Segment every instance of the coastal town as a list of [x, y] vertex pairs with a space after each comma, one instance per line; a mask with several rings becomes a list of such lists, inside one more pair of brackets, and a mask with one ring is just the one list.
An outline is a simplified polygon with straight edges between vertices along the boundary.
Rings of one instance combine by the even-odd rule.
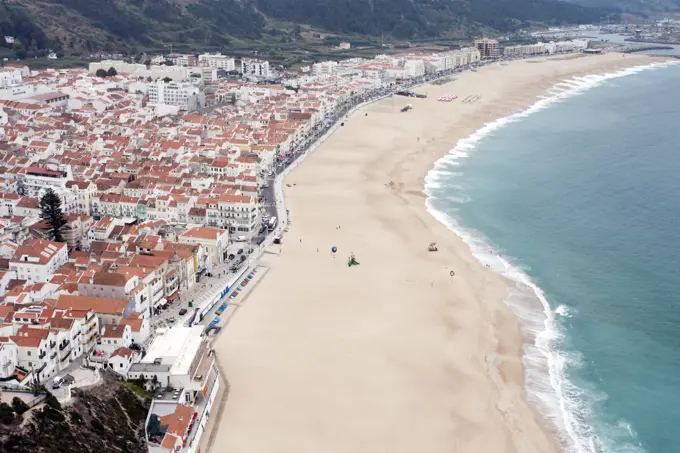
[[[290, 215], [283, 202], [283, 177], [323, 140], [346, 121], [356, 107], [391, 95], [406, 106], [413, 87], [506, 59], [589, 52], [587, 38], [503, 47], [494, 39], [478, 39], [471, 47], [437, 53], [410, 52], [314, 63], [294, 75], [278, 73], [265, 59], [237, 59], [221, 54], [184, 55], [172, 54], [154, 57], [149, 65], [110, 59], [91, 63], [88, 69], [33, 69], [14, 63], [0, 67], [0, 263], [0, 387], [20, 391], [42, 385], [64, 404], [71, 398], [71, 389], [98, 384], [103, 373], [141, 385], [152, 397], [144, 431], [149, 453], [199, 452], [226, 379], [211, 344], [225, 324], [230, 305], [239, 302], [266, 272], [257, 261], [266, 248], [284, 241]], [[58, 237], [44, 212], [47, 199], [57, 199], [64, 218]]]

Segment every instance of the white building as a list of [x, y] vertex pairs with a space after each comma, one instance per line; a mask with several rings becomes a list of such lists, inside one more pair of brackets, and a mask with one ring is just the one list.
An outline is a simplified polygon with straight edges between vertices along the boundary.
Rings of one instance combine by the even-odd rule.
[[412, 78], [423, 76], [425, 74], [425, 70], [424, 61], [421, 59], [409, 59], [405, 61], [404, 66], [405, 72], [406, 70], [407, 77]]
[[224, 194], [217, 198], [212, 199], [208, 205], [206, 211], [207, 225], [213, 227], [228, 229], [231, 235], [247, 237], [251, 237], [257, 233], [260, 227], [261, 221], [261, 213], [259, 204], [255, 196], [235, 195]]
[[196, 56], [189, 54], [171, 54], [166, 57], [166, 61], [172, 62], [176, 66], [183, 67], [196, 66]]
[[[202, 335], [204, 328], [200, 326], [188, 327], [177, 326], [160, 333], [150, 346], [146, 355], [141, 361], [132, 365], [128, 374], [128, 379], [137, 379], [143, 376], [148, 387], [157, 387], [144, 427], [149, 453], [196, 453], [203, 433], [207, 424], [221, 384], [219, 370], [208, 339]], [[169, 392], [170, 387], [175, 392]]]
[[29, 280], [35, 282], [47, 282], [56, 271], [60, 267], [68, 262], [67, 244], [35, 239], [29, 239], [19, 246], [13, 257], [10, 261], [10, 270], [15, 271], [18, 279]]
[[4, 342], [0, 339], [0, 379], [7, 378], [12, 375], [18, 363], [18, 348], [16, 344], [10, 341]]
[[108, 359], [115, 350], [121, 347], [128, 348], [132, 342], [131, 327], [126, 324], [113, 325], [109, 324], [106, 324], [101, 327], [100, 336], [94, 349], [94, 353], [100, 354], [104, 356]]
[[113, 351], [114, 352], [108, 357], [107, 367], [111, 370], [124, 377], [126, 377], [133, 363], [135, 355], [134, 351], [126, 347], [121, 347]]
[[199, 66], [203, 66], [211, 68], [219, 69], [223, 69], [227, 71], [232, 71], [236, 70], [236, 66], [234, 58], [223, 55], [220, 53], [211, 54], [209, 53], [205, 53], [198, 56], [198, 62]]
[[312, 66], [312, 73], [316, 76], [331, 76], [335, 74], [336, 67], [338, 66], [338, 63], [334, 61], [324, 61], [322, 62], [314, 63]]
[[[57, 192], [65, 190], [68, 182], [73, 179], [71, 173], [70, 168], [66, 168], [62, 170], [55, 170], [38, 167], [27, 167], [23, 175], [19, 175], [17, 179], [17, 192], [21, 195], [26, 195], [32, 197], [40, 197], [46, 188], [51, 188]], [[48, 147], [47, 153], [50, 152]]]
[[11, 88], [21, 86], [23, 79], [21, 70], [16, 68], [0, 68], [0, 88]]
[[269, 63], [270, 62], [256, 59], [246, 59], [244, 58], [241, 62], [241, 70], [242, 74], [247, 75], [252, 75], [260, 77], [269, 77], [270, 71]]
[[[186, 244], [190, 244], [201, 245], [207, 256], [206, 263], [207, 271], [211, 270], [212, 266], [225, 262], [228, 257], [228, 246], [229, 234], [227, 230], [209, 227], [193, 227], [181, 234], [178, 238], [178, 242]], [[200, 268], [197, 270], [200, 272]]]
[[58, 371], [57, 346], [57, 334], [49, 329], [38, 328], [34, 328], [24, 325], [17, 330], [16, 334], [9, 337], [9, 339], [17, 348], [17, 365], [32, 373], [41, 381], [54, 375]]
[[190, 83], [170, 82], [166, 83], [160, 80], [153, 83], [148, 84], [148, 89], [149, 103], [157, 105], [167, 105], [176, 106], [183, 110], [195, 110], [205, 105], [205, 97], [198, 86]]

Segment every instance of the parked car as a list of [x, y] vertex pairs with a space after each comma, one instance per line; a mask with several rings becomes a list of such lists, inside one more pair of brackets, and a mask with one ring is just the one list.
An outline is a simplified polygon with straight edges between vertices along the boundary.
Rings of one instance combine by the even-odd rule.
[[187, 309], [185, 308], [183, 308], [179, 310], [179, 315], [182, 316], [186, 314], [187, 313]]
[[228, 258], [229, 260], [233, 260], [234, 259], [236, 255], [232, 253], [233, 254], [229, 254]]
[[246, 256], [242, 255], [240, 257], [240, 261], [242, 262], [246, 260]]
[[237, 253], [239, 254], [239, 255], [243, 253], [243, 249], [239, 249]]
[[55, 377], [52, 384], [52, 389], [59, 389], [61, 386], [63, 378], [61, 377]]

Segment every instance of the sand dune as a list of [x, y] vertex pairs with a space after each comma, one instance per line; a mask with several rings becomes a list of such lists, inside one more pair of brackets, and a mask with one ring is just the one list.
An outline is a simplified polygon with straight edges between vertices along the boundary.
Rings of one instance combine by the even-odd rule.
[[[272, 269], [240, 308], [216, 343], [217, 353], [232, 386], [211, 452], [266, 453], [495, 452], [546, 453], [559, 449], [554, 436], [523, 399], [521, 355], [522, 336], [516, 319], [503, 303], [506, 288], [504, 280], [479, 264], [462, 241], [426, 212], [422, 180], [435, 161], [462, 139], [488, 121], [529, 106], [540, 95], [561, 79], [651, 62], [650, 57], [609, 55], [532, 63], [517, 61], [506, 66], [496, 65], [460, 75], [448, 85], [420, 87], [427, 99], [392, 98], [367, 106], [353, 116], [287, 179], [286, 196], [293, 224], [282, 245], [271, 249], [262, 262]], [[354, 252], [361, 266], [348, 267], [346, 260]], [[437, 102], [439, 96], [457, 94], [454, 102]], [[482, 96], [475, 104], [460, 102], [472, 94]], [[439, 252], [427, 252], [428, 242], [438, 241]], [[410, 102], [415, 108], [406, 114], [398, 111]], [[339, 248], [334, 258], [330, 247]]]

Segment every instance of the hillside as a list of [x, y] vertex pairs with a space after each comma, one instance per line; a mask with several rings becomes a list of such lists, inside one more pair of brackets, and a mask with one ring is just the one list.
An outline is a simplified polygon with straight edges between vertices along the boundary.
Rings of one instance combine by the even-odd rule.
[[554, 24], [594, 22], [613, 11], [587, 7], [555, 0], [0, 0], [0, 34], [15, 37], [20, 43], [2, 44], [21, 57], [46, 48], [84, 53], [96, 51], [131, 51], [162, 48], [171, 44], [184, 47], [225, 48], [237, 42], [241, 45], [259, 41], [269, 20], [282, 20], [311, 25], [330, 32], [380, 36], [397, 39], [444, 37], [480, 29], [507, 31], [532, 23]]
[[14, 415], [0, 421], [0, 452], [9, 453], [145, 453], [147, 449], [144, 439], [144, 425], [147, 413], [147, 405], [137, 395], [114, 379], [107, 379], [106, 384], [85, 391], [74, 389], [72, 400], [68, 405], [61, 406], [53, 396], [48, 397], [46, 404], [22, 415]]
[[622, 12], [639, 15], [653, 15], [660, 16], [669, 13], [676, 13], [680, 12], [680, 0], [566, 0], [574, 4], [607, 8], [617, 8]]

